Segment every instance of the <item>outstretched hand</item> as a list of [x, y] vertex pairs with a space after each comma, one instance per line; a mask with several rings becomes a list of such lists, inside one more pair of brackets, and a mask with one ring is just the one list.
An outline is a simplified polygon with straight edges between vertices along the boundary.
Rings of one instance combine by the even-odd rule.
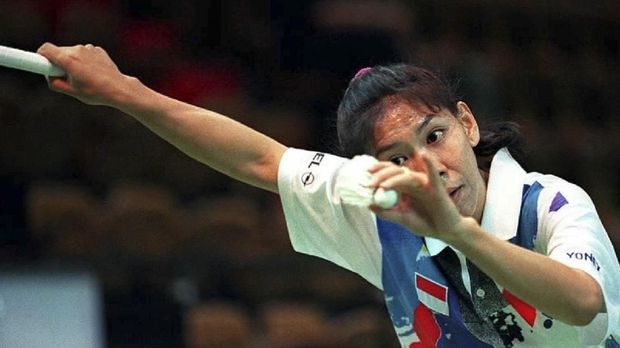
[[90, 44], [67, 47], [59, 47], [50, 43], [44, 43], [37, 52], [65, 71], [67, 75], [63, 77], [48, 77], [48, 84], [51, 89], [74, 97], [87, 104], [94, 105], [111, 105], [129, 91], [128, 77], [122, 74], [104, 49]]
[[388, 162], [379, 162], [368, 170], [374, 177], [369, 186], [397, 190], [400, 195], [400, 202], [396, 207], [389, 209], [382, 209], [377, 206], [371, 206], [372, 210], [380, 217], [400, 224], [406, 227], [416, 234], [446, 240], [452, 237], [462, 229], [463, 219], [447, 192], [442, 179], [430, 159], [423, 154], [419, 154], [414, 160], [414, 170]]

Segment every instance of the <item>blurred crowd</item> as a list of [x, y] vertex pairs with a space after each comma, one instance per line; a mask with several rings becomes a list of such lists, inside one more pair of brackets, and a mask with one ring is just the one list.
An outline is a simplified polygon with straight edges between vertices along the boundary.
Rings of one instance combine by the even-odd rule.
[[[168, 1], [160, 0], [0, 0], [0, 44], [34, 51], [45, 40], [61, 45], [92, 43], [106, 48], [123, 72], [135, 76], [164, 94], [229, 115], [290, 146], [335, 152], [335, 109], [351, 76], [361, 67], [405, 61], [439, 69], [455, 82], [482, 125], [498, 120], [514, 120], [522, 126], [526, 147], [526, 169], [559, 175], [582, 186], [590, 193], [618, 251], [620, 244], [620, 123], [616, 103], [620, 98], [620, 3], [610, 0], [591, 3], [573, 0], [556, 1], [418, 0], [405, 1], [351, 0]], [[130, 118], [110, 108], [85, 106], [66, 96], [50, 92], [41, 77], [2, 68], [0, 72], [0, 263], [13, 267], [86, 268], [99, 277], [103, 290], [108, 347], [396, 347], [396, 341], [380, 292], [357, 276], [321, 260], [293, 253], [277, 196], [235, 182], [188, 158]]]

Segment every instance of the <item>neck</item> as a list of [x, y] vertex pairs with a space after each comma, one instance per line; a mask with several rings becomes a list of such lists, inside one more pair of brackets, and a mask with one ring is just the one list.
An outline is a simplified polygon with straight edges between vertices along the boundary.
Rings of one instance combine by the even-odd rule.
[[476, 210], [476, 213], [474, 217], [480, 225], [482, 217], [484, 210], [486, 199], [486, 194], [489, 176], [489, 172], [481, 169], [479, 170], [481, 183], [480, 184], [482, 188], [479, 192]]

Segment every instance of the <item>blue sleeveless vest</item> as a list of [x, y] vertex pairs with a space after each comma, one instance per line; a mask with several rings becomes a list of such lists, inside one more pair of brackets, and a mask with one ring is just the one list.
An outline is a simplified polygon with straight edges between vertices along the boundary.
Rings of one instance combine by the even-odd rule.
[[[493, 347], [475, 336], [466, 325], [462, 314], [463, 301], [471, 301], [449, 281], [435, 258], [430, 256], [424, 244], [424, 238], [417, 236], [400, 225], [377, 218], [377, 226], [382, 249], [382, 280], [385, 299], [394, 327], [401, 342], [412, 341], [414, 333], [422, 343], [414, 343], [410, 347]], [[537, 231], [537, 214], [538, 196], [543, 187], [538, 182], [531, 185], [524, 185], [518, 229], [517, 234], [510, 242], [528, 249], [533, 249]], [[568, 204], [560, 199], [558, 204]]]

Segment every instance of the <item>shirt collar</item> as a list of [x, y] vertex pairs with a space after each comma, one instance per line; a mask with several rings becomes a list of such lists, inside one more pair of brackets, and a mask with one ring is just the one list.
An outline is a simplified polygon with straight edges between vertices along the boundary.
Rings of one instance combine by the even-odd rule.
[[[523, 188], [526, 173], [519, 164], [515, 161], [506, 148], [502, 148], [495, 155], [492, 161], [487, 184], [486, 198], [484, 208], [481, 224], [482, 228], [497, 237], [504, 240], [508, 240], [514, 237], [517, 232]], [[425, 242], [430, 255], [434, 256], [441, 252], [448, 244], [440, 240], [429, 237], [425, 237]]]

